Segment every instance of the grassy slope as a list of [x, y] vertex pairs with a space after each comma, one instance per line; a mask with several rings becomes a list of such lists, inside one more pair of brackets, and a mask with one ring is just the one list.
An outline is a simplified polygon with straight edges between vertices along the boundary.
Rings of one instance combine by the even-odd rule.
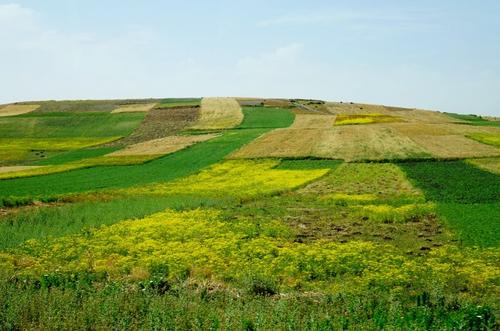
[[233, 130], [225, 131], [224, 135], [206, 142], [200, 143], [189, 148], [142, 165], [128, 166], [97, 167], [38, 177], [0, 181], [0, 197], [15, 196], [19, 197], [30, 196], [46, 196], [114, 187], [126, 187], [150, 183], [167, 181], [194, 173], [200, 169], [222, 160], [225, 156], [271, 129], [285, 126], [291, 124], [293, 115], [289, 110], [275, 110], [276, 115], [269, 119], [267, 128], [259, 128], [262, 124], [263, 117], [262, 113], [249, 112], [245, 114], [247, 123], [244, 130]]
[[198, 144], [178, 152], [152, 161], [142, 165], [97, 167], [43, 176], [0, 181], [0, 197], [13, 196], [21, 197], [28, 196], [46, 196], [108, 188], [125, 187], [150, 183], [166, 181], [191, 174], [202, 168], [222, 160], [226, 155], [265, 132], [263, 129], [251, 129], [228, 132], [222, 136], [209, 141]]

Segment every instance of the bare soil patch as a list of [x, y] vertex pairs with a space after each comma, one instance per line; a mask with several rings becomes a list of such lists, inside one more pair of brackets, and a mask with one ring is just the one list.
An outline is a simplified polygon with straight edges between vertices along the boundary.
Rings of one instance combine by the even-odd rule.
[[120, 140], [114, 145], [119, 146], [129, 145], [174, 135], [187, 128], [195, 122], [199, 115], [199, 108], [196, 107], [192, 108], [174, 108], [154, 109], [149, 111], [142, 123], [139, 126], [131, 135]]

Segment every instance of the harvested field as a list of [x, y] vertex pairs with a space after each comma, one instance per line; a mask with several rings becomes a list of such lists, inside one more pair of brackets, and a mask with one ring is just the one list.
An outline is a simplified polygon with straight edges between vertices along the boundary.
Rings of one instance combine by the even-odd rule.
[[297, 129], [328, 129], [332, 127], [335, 121], [335, 115], [323, 115], [317, 114], [319, 115], [303, 114], [296, 114], [295, 120], [290, 128]]
[[427, 151], [418, 145], [409, 138], [400, 134], [395, 130], [383, 125], [357, 126], [340, 126], [330, 130], [324, 130], [322, 136], [316, 141], [320, 141], [314, 147], [312, 155], [320, 157], [343, 159], [346, 161], [367, 160], [399, 159], [411, 157], [419, 157], [428, 156]]
[[330, 113], [335, 114], [350, 114], [352, 115], [357, 114], [376, 113], [390, 115], [390, 113], [384, 106], [378, 105], [374, 105], [353, 103], [327, 102], [326, 107]]
[[370, 114], [353, 114], [355, 115], [343, 114], [337, 115], [335, 122], [335, 125], [351, 125], [364, 124], [381, 123], [402, 122], [402, 118], [390, 115], [372, 113]]
[[0, 166], [0, 174], [8, 173], [13, 172], [28, 170], [38, 168], [41, 166]]
[[146, 104], [132, 104], [122, 105], [114, 110], [110, 113], [117, 113], [138, 112], [147, 112], [154, 108], [156, 104], [157, 103], [150, 103]]
[[11, 116], [13, 116], [28, 113], [33, 111], [40, 107], [39, 105], [30, 104], [26, 105], [20, 104], [10, 104], [8, 105], [0, 108], [0, 117]]
[[496, 156], [500, 155], [500, 149], [477, 142], [460, 135], [419, 135], [411, 137], [411, 139], [434, 156], [441, 158], [462, 158], [488, 156]]
[[289, 108], [293, 106], [289, 99], [265, 99], [261, 102], [263, 102], [264, 106], [272, 107], [285, 108]]
[[114, 145], [118, 145], [122, 146], [132, 144], [143, 142], [155, 139], [163, 138], [177, 133], [188, 127], [195, 122], [199, 115], [199, 108], [163, 108], [159, 109], [154, 109], [147, 113], [146, 117], [132, 134], [116, 142]]
[[203, 98], [201, 104], [200, 116], [197, 122], [190, 128], [195, 129], [223, 129], [232, 128], [239, 125], [242, 121], [244, 116], [241, 108], [238, 102], [233, 98]]
[[200, 142], [216, 137], [216, 134], [206, 134], [202, 135], [178, 136], [171, 136], [152, 140], [130, 145], [122, 149], [106, 155], [106, 157], [111, 156], [120, 156], [143, 155], [162, 155], [172, 153], [185, 148], [194, 144]]
[[313, 129], [291, 129], [277, 129], [258, 138], [231, 155], [230, 158], [253, 158], [276, 157], [305, 157], [310, 156], [316, 143], [321, 138], [323, 130]]
[[492, 172], [498, 174], [500, 174], [500, 158], [480, 158], [478, 159], [471, 159], [466, 161], [469, 162], [469, 163], [484, 170]]
[[255, 98], [236, 98], [236, 99], [240, 105], [240, 106], [244, 107], [245, 106], [264, 106], [264, 101], [263, 99]]

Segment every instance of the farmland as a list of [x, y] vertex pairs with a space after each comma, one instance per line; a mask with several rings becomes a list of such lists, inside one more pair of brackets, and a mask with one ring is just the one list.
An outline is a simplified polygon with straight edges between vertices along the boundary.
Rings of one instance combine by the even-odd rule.
[[500, 190], [498, 126], [485, 118], [390, 106], [297, 99], [219, 98], [166, 98], [138, 100], [41, 101], [24, 103], [26, 111], [0, 116], [0, 329], [90, 329], [335, 330], [382, 329], [405, 330], [494, 330], [499, 328], [500, 308], [498, 301], [500, 274]]

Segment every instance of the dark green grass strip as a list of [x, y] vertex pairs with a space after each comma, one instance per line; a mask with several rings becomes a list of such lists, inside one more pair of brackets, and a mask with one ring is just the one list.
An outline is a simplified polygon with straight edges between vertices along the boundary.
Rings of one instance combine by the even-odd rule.
[[343, 162], [338, 160], [318, 159], [286, 159], [281, 161], [279, 165], [275, 167], [275, 169], [292, 170], [299, 170], [320, 169], [334, 169]]
[[295, 116], [293, 112], [287, 109], [271, 107], [243, 107], [242, 109], [245, 117], [239, 128], [282, 128], [290, 126], [293, 123]]
[[466, 124], [481, 126], [487, 126], [500, 127], [500, 121], [490, 121], [479, 116], [475, 115], [466, 115], [451, 113], [445, 113], [449, 116], [453, 118], [461, 120], [467, 122]]
[[101, 137], [126, 136], [132, 132], [141, 122], [144, 119], [145, 113], [122, 113], [114, 114], [102, 112], [61, 112], [57, 113], [32, 113], [21, 116], [0, 118], [0, 138], [61, 138], [84, 137]]
[[55, 155], [54, 156], [34, 163], [36, 165], [56, 165], [82, 160], [88, 158], [98, 157], [115, 151], [119, 149], [118, 147], [103, 147], [101, 148], [83, 149], [71, 151]]
[[477, 168], [463, 161], [452, 161], [448, 162], [418, 162], [402, 163], [398, 164], [406, 173], [416, 186], [423, 190], [427, 199], [432, 201], [441, 202], [448, 202], [468, 204], [477, 203], [491, 203], [500, 201], [500, 176]]
[[438, 205], [438, 213], [444, 217], [449, 226], [458, 236], [464, 245], [484, 247], [500, 247], [500, 202], [496, 203], [482, 204], [468, 204], [444, 203]]
[[29, 239], [38, 239], [50, 236], [57, 237], [78, 233], [81, 229], [113, 224], [125, 219], [140, 218], [168, 208], [179, 210], [200, 207], [222, 207], [228, 205], [218, 200], [209, 198], [185, 197], [179, 196], [171, 197], [150, 197], [138, 196], [129, 198], [106, 201], [92, 201], [56, 206], [49, 206], [37, 208], [29, 208], [3, 217], [0, 221], [0, 250], [14, 247]]
[[183, 150], [141, 165], [96, 167], [71, 171], [63, 173], [34, 177], [0, 181], [0, 199], [11, 196], [20, 197], [43, 197], [78, 192], [90, 191], [108, 188], [119, 188], [167, 181], [192, 174], [201, 169], [222, 160], [226, 155], [254, 139], [265, 132], [265, 129], [251, 129], [247, 130], [240, 130], [226, 131], [222, 136], [193, 146]]

